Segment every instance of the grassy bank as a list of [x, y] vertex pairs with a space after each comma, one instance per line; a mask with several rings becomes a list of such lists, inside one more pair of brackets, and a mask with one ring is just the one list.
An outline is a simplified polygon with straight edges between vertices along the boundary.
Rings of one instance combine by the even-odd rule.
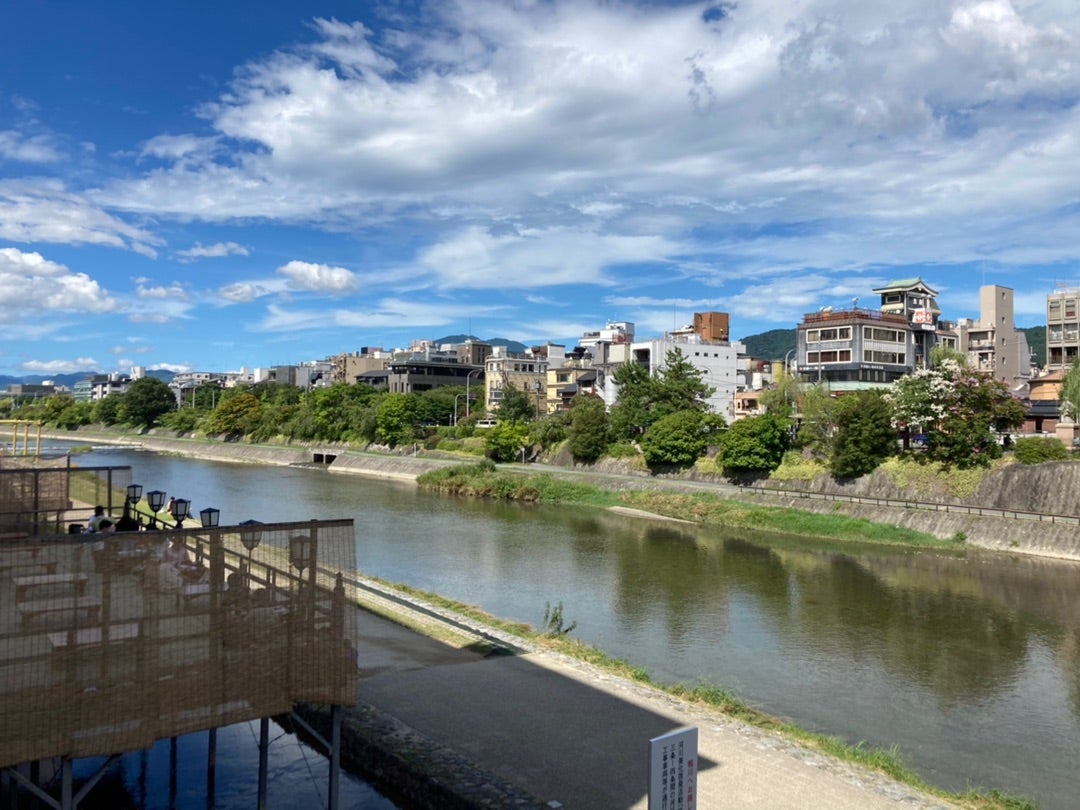
[[709, 494], [650, 490], [613, 491], [587, 484], [566, 480], [550, 474], [523, 474], [499, 471], [490, 461], [451, 467], [426, 473], [417, 479], [418, 486], [426, 489], [452, 495], [553, 504], [574, 504], [603, 507], [623, 506], [706, 525], [713, 525], [779, 532], [807, 537], [839, 539], [861, 542], [934, 548], [953, 547], [957, 545], [913, 530], [873, 522], [840, 514], [820, 514], [788, 508], [761, 506]]
[[[930, 786], [906, 763], [899, 747], [877, 748], [860, 743], [851, 745], [838, 738], [805, 730], [787, 721], [767, 714], [750, 706], [729, 691], [717, 686], [702, 684], [691, 685], [656, 682], [646, 670], [611, 656], [564, 633], [541, 632], [524, 623], [504, 621], [472, 606], [404, 585], [381, 582], [383, 586], [460, 615], [541, 648], [577, 659], [617, 676], [638, 682], [700, 706], [704, 706], [757, 728], [776, 733], [842, 761], [856, 764], [887, 776], [892, 779], [970, 810], [1036, 810], [1037, 805], [1030, 800], [1001, 792], [972, 790], [962, 793], [953, 793]], [[398, 616], [379, 610], [383, 616], [410, 626]]]

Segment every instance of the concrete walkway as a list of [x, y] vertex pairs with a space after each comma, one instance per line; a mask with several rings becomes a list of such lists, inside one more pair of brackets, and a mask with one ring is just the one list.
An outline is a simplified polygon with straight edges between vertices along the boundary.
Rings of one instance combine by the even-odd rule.
[[582, 810], [614, 810], [647, 807], [648, 739], [688, 725], [699, 728], [698, 808], [815, 808], [843, 810], [949, 807], [946, 803], [872, 773], [816, 753], [787, 740], [548, 651], [486, 656], [447, 645], [362, 612], [360, 658], [360, 700], [439, 746], [479, 766], [479, 770], [518, 787], [548, 806]]

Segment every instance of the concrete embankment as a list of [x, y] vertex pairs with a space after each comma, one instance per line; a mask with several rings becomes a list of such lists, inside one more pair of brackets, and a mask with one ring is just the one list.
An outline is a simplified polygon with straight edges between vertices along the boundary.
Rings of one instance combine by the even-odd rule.
[[[1080, 561], [1080, 527], [1025, 519], [989, 517], [923, 509], [864, 504], [839, 500], [812, 500], [793, 493], [766, 492], [756, 487], [737, 488], [717, 482], [713, 485], [670, 477], [656, 478], [643, 475], [619, 474], [609, 467], [595, 473], [579, 468], [571, 472], [544, 466], [545, 473], [591, 479], [599, 486], [623, 489], [659, 488], [677, 491], [713, 491], [724, 497], [824, 514], [842, 514], [875, 522], [904, 527], [943, 539], [962, 537], [967, 545], [990, 550]], [[148, 450], [226, 462], [284, 465], [322, 465], [332, 472], [360, 475], [386, 480], [411, 481], [426, 472], [461, 460], [361, 452], [338, 445], [279, 446], [193, 440], [155, 432], [137, 437], [121, 433], [83, 431], [49, 434], [53, 438], [72, 438], [103, 443], [136, 444]], [[987, 476], [973, 498], [961, 499], [942, 493], [913, 493], [898, 487], [880, 472], [846, 485], [826, 479], [805, 483], [810, 491], [849, 497], [870, 497], [927, 501], [1047, 514], [1080, 514], [1080, 463], [1059, 463], [1034, 466], [1014, 465]]]

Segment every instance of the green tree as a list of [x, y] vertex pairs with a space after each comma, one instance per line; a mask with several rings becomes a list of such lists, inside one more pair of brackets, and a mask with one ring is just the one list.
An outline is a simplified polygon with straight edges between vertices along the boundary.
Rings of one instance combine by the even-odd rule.
[[682, 411], [690, 411], [705, 412], [708, 408], [708, 400], [716, 390], [704, 381], [705, 372], [697, 368], [685, 357], [680, 349], [676, 347], [666, 353], [664, 365], [659, 371], [653, 389], [653, 397], [652, 408], [657, 420], [671, 414]]
[[537, 403], [535, 397], [528, 392], [518, 388], [513, 383], [508, 383], [504, 388], [502, 398], [499, 405], [497, 414], [499, 421], [507, 421], [528, 422], [533, 420], [537, 412]]
[[1080, 363], [1074, 362], [1062, 379], [1059, 395], [1059, 399], [1062, 405], [1062, 415], [1067, 416], [1075, 421], [1080, 420]]
[[385, 396], [379, 404], [376, 413], [376, 440], [393, 447], [412, 442], [416, 439], [417, 410], [418, 400], [414, 395], [396, 393]]
[[704, 454], [708, 446], [725, 427], [724, 419], [716, 415], [704, 413], [698, 410], [684, 410], [669, 414], [656, 421], [642, 437], [640, 442], [643, 455], [650, 466], [665, 464], [683, 466], [689, 466]]
[[523, 448], [528, 447], [528, 428], [525, 423], [518, 421], [504, 421], [500, 420], [496, 425], [484, 431], [485, 451], [487, 457], [497, 462], [508, 462], [521, 458]]
[[1014, 454], [1017, 461], [1023, 464], [1037, 464], [1046, 462], [1067, 460], [1070, 456], [1070, 452], [1061, 441], [1054, 437], [1022, 437], [1016, 440]]
[[159, 418], [176, 409], [177, 405], [175, 396], [169, 386], [161, 380], [154, 377], [143, 377], [133, 381], [123, 396], [122, 413], [123, 419], [126, 423], [136, 426], [151, 427], [158, 423]]
[[618, 398], [610, 413], [611, 426], [616, 438], [636, 441], [655, 420], [651, 410], [651, 405], [654, 398], [655, 380], [644, 365], [634, 362], [628, 362], [618, 367], [612, 375], [612, 380], [618, 391]]
[[734, 475], [770, 472], [778, 467], [787, 448], [790, 424], [789, 420], [776, 415], [767, 413], [761, 416], [753, 416], [735, 421], [721, 436], [718, 449], [717, 461], [727, 475]]
[[1025, 408], [1000, 381], [974, 372], [954, 360], [946, 358], [936, 369], [921, 369], [896, 381], [891, 391], [885, 395], [893, 413], [894, 424], [907, 430], [920, 429], [927, 435], [929, 458], [957, 467], [985, 466], [1002, 452], [994, 432], [1014, 429], [1023, 423], [1026, 413]]
[[94, 403], [92, 413], [92, 421], [103, 425], [110, 426], [119, 423], [122, 417], [123, 395], [119, 393], [111, 393]]
[[258, 423], [262, 407], [262, 403], [253, 394], [245, 392], [230, 398], [219, 404], [207, 419], [206, 428], [209, 433], [233, 436], [248, 434]]
[[88, 402], [76, 402], [72, 401], [56, 418], [55, 422], [57, 427], [69, 430], [73, 430], [84, 425], [90, 424], [92, 412], [92, 404]]
[[575, 462], [592, 463], [599, 459], [610, 446], [612, 441], [610, 423], [603, 400], [593, 395], [579, 394], [572, 399], [569, 415], [570, 423], [568, 434], [568, 448]]
[[837, 429], [837, 411], [842, 398], [834, 398], [826, 385], [805, 385], [801, 391], [801, 404], [800, 408], [801, 422], [797, 437], [799, 445], [810, 450], [815, 457], [823, 459], [831, 456]]
[[786, 418], [793, 416], [798, 411], [800, 403], [804, 397], [804, 386], [796, 376], [785, 372], [778, 377], [772, 387], [763, 392], [761, 396], [761, 402], [767, 413], [771, 413]]
[[892, 412], [882, 393], [877, 391], [862, 391], [853, 395], [842, 397], [836, 401], [836, 415], [837, 431], [831, 450], [830, 465], [833, 476], [837, 478], [854, 478], [871, 472], [897, 450], [897, 435], [892, 423]]

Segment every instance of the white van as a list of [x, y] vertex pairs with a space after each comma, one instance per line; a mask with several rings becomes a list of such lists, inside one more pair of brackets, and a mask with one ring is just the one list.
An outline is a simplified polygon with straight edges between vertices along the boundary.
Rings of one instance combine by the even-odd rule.
[[482, 418], [477, 421], [475, 425], [476, 428], [491, 428], [497, 425], [497, 420], [493, 418]]

